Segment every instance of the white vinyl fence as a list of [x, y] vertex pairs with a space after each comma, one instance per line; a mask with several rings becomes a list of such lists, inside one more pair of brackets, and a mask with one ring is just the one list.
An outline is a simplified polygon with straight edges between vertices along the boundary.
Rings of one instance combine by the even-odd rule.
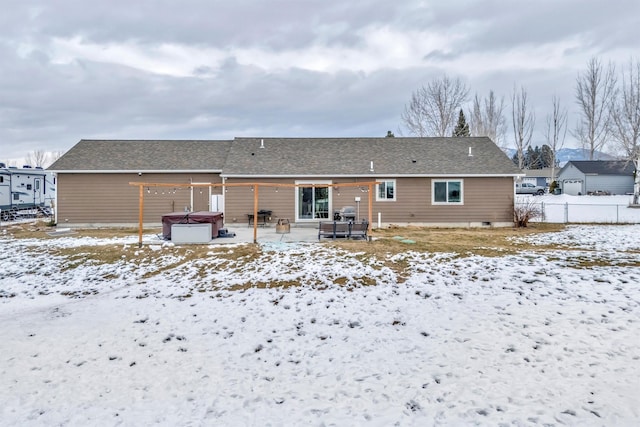
[[555, 200], [553, 196], [539, 197], [519, 198], [515, 201], [517, 206], [530, 206], [538, 208], [543, 214], [541, 218], [532, 219], [532, 222], [563, 223], [592, 223], [615, 224], [635, 224], [640, 223], [640, 208], [631, 207], [628, 201], [613, 198], [609, 199], [598, 197], [590, 199], [586, 196], [575, 196], [575, 199], [569, 200], [562, 198]]

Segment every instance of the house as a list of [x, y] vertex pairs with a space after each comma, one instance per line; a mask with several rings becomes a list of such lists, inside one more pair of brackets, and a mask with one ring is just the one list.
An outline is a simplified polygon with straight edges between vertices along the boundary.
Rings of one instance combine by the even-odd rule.
[[632, 194], [633, 192], [635, 167], [633, 162], [614, 160], [608, 161], [599, 160], [595, 161], [570, 161], [565, 164], [558, 174], [557, 180], [563, 193], [571, 195], [600, 194]]
[[[296, 224], [314, 224], [323, 219], [332, 219], [334, 212], [346, 206], [355, 206], [358, 220], [367, 218], [369, 182], [375, 182], [372, 204], [375, 220], [385, 224], [408, 224], [442, 226], [509, 226], [513, 225], [514, 180], [523, 175], [505, 154], [488, 138], [463, 137], [459, 138], [236, 138], [232, 140], [187, 141], [183, 140], [159, 141], [81, 140], [49, 168], [58, 175], [57, 221], [72, 226], [109, 225], [134, 225], [138, 222], [140, 191], [144, 197], [143, 220], [146, 225], [158, 225], [162, 215], [169, 212], [210, 210], [223, 211], [226, 224], [247, 223], [253, 210], [256, 190], [259, 209], [270, 213], [267, 219], [273, 222], [285, 218]], [[130, 182], [147, 183], [165, 183], [164, 186], [131, 186]], [[197, 183], [210, 183], [214, 186], [189, 186]]]
[[525, 175], [520, 182], [525, 183], [530, 183], [534, 185], [548, 188], [550, 186], [551, 178], [552, 173], [551, 168], [543, 168], [541, 169], [524, 169], [523, 172]]

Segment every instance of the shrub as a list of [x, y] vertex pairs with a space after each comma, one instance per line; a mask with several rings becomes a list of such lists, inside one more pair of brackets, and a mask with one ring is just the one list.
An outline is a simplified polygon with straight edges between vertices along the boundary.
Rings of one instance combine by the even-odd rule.
[[542, 210], [539, 204], [531, 200], [517, 202], [514, 206], [514, 222], [517, 227], [527, 227], [528, 222], [532, 219], [537, 218], [542, 218], [543, 214]]

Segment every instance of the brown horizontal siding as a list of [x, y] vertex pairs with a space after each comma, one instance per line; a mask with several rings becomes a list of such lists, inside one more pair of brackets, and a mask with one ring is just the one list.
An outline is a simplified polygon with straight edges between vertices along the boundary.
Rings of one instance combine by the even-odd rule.
[[505, 178], [486, 178], [465, 180], [465, 205], [469, 204], [470, 211], [468, 214], [472, 221], [478, 222], [482, 221], [495, 222], [513, 222], [514, 196], [514, 184], [512, 176]]
[[[216, 174], [144, 174], [141, 178], [136, 174], [66, 174], [58, 174], [58, 222], [74, 224], [97, 224], [138, 223], [139, 191], [138, 186], [130, 186], [129, 182], [173, 183], [175, 187], [144, 188], [144, 223], [159, 223], [163, 214], [190, 208], [190, 190], [183, 186], [190, 182], [202, 182], [221, 183], [220, 177]], [[464, 178], [464, 205], [431, 205], [431, 178], [396, 178], [396, 201], [375, 201], [375, 187], [372, 196], [372, 220], [376, 222], [379, 212], [383, 223], [448, 223], [513, 222], [513, 178]], [[295, 211], [296, 187], [278, 187], [274, 184], [294, 184], [296, 180], [292, 178], [280, 179], [228, 179], [228, 184], [261, 182], [258, 192], [258, 209], [272, 210], [272, 223], [284, 217], [293, 222], [296, 217]], [[345, 206], [359, 207], [359, 219], [368, 218], [368, 186], [340, 187], [340, 183], [351, 183], [359, 181], [352, 179], [334, 179], [332, 193], [330, 211], [335, 211]], [[247, 223], [247, 214], [254, 212], [254, 191], [249, 187], [227, 186], [224, 191], [225, 205], [225, 223]], [[194, 201], [196, 210], [208, 210], [208, 188], [195, 188]], [[223, 194], [222, 188], [216, 187], [211, 189], [211, 194]], [[362, 178], [360, 182], [370, 182], [370, 178]], [[359, 204], [354, 200], [360, 196]]]
[[396, 201], [375, 201], [375, 193], [373, 205], [373, 216], [375, 222], [379, 212], [383, 223], [450, 223], [513, 222], [513, 180], [510, 176], [505, 178], [464, 178], [464, 205], [432, 205], [431, 200], [432, 178], [402, 178], [396, 179]]
[[[355, 179], [338, 179], [333, 182], [339, 186], [334, 187], [332, 198], [332, 205], [334, 212], [346, 206], [352, 206], [356, 208], [357, 220], [364, 220], [368, 219], [369, 187], [368, 183], [376, 181], [374, 177], [370, 178]], [[375, 198], [375, 186], [373, 186], [372, 199], [372, 221], [376, 221], [377, 214]], [[351, 184], [356, 183], [362, 183], [362, 185], [341, 187], [338, 184], [345, 183]], [[360, 198], [360, 202], [355, 201], [356, 198]]]
[[[258, 193], [258, 210], [272, 210], [272, 223], [284, 217], [292, 222], [296, 219], [295, 204], [297, 193], [297, 187], [278, 187], [274, 184], [295, 184], [297, 180], [292, 178], [280, 179], [239, 179], [235, 178], [226, 180], [226, 184], [238, 184], [261, 183]], [[351, 179], [305, 178], [304, 181], [330, 181], [337, 186], [332, 189], [330, 211], [338, 210], [344, 206], [356, 206], [355, 196], [361, 197], [360, 208], [361, 218], [366, 218], [368, 209], [368, 198], [367, 187], [339, 187], [340, 183], [353, 183], [358, 181]], [[252, 213], [254, 208], [254, 193], [250, 187], [236, 187], [229, 185], [225, 190], [225, 217], [228, 222], [247, 223], [247, 214]]]
[[[492, 223], [508, 223], [513, 221], [513, 180], [510, 176], [503, 178], [464, 178], [464, 205], [431, 205], [431, 178], [396, 178], [396, 201], [376, 201], [375, 187], [372, 196], [372, 221], [377, 221], [379, 212], [383, 223]], [[369, 178], [360, 180], [348, 179], [334, 179], [330, 210], [335, 211], [345, 206], [353, 206], [359, 209], [359, 219], [368, 219], [368, 185], [340, 187], [340, 183], [371, 182]], [[261, 185], [258, 194], [258, 209], [267, 209], [273, 211], [272, 221], [282, 218], [295, 219], [295, 204], [296, 190], [292, 188], [278, 188]], [[226, 219], [231, 222], [246, 223], [248, 214], [253, 212], [254, 194], [250, 187], [228, 187], [225, 194]], [[232, 179], [226, 183], [279, 183], [294, 184], [296, 179]], [[360, 203], [356, 202], [356, 197], [360, 197]], [[314, 179], [304, 179], [310, 182]]]
[[385, 223], [400, 223], [425, 222], [426, 215], [430, 207], [430, 201], [429, 180], [425, 178], [402, 178], [396, 179], [395, 190], [396, 201], [375, 201], [376, 194], [373, 195], [374, 199], [374, 220], [377, 221], [378, 212], [381, 214], [381, 220]]
[[[166, 183], [176, 184], [176, 187], [145, 187], [143, 191], [144, 201], [144, 211], [143, 222], [148, 223], [159, 223], [163, 214], [175, 211], [183, 211], [186, 207], [190, 208], [191, 194], [189, 189], [177, 185], [192, 182], [202, 182], [221, 183], [218, 174], [145, 174], [141, 176], [134, 174], [72, 174], [64, 173], [57, 176], [57, 219], [60, 224], [102, 224], [135, 223], [139, 222], [139, 187], [128, 185], [131, 182]], [[221, 194], [221, 188], [212, 188], [212, 194]], [[208, 192], [208, 187], [202, 190]]]
[[[294, 179], [227, 179], [226, 184], [242, 184], [259, 183], [268, 185], [260, 185], [258, 189], [258, 199], [257, 210], [272, 210], [272, 222], [276, 222], [281, 218], [286, 218], [293, 222], [295, 218], [295, 199], [296, 191], [294, 187], [282, 187], [270, 186], [267, 184], [294, 184]], [[247, 223], [248, 219], [247, 214], [253, 213], [254, 207], [255, 189], [249, 186], [243, 186], [239, 187], [231, 185], [225, 188], [225, 218], [228, 223]]]

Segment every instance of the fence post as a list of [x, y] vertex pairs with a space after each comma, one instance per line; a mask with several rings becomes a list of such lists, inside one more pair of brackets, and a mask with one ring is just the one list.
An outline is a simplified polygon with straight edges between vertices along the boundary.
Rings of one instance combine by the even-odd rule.
[[565, 202], [565, 223], [566, 223], [570, 222], [568, 220], [568, 206], [569, 206], [568, 202]]
[[545, 209], [544, 202], [541, 202], [542, 219], [542, 222], [546, 222], [546, 214]]
[[619, 205], [616, 205], [616, 224], [620, 223], [619, 222]]

